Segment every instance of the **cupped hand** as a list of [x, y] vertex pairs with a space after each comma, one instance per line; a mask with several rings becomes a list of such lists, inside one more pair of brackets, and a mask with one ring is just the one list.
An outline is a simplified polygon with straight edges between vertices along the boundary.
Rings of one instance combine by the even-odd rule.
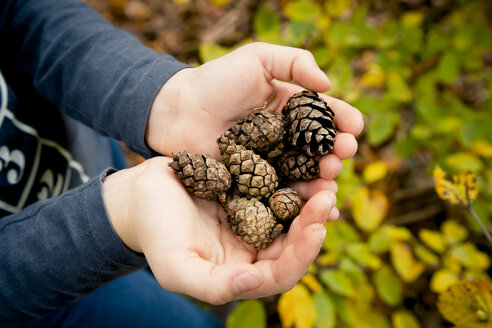
[[[242, 47], [222, 57], [195, 68], [184, 69], [178, 72], [165, 83], [154, 100], [149, 117], [146, 134], [146, 141], [151, 148], [158, 152], [169, 156], [174, 152], [184, 150], [211, 155], [220, 159], [216, 139], [238, 120], [244, 118], [252, 109], [263, 107], [273, 112], [280, 112], [290, 96], [304, 89], [308, 89], [318, 92], [327, 92], [332, 85], [327, 77], [319, 68], [310, 52], [301, 49], [260, 43], [253, 43]], [[329, 180], [337, 176], [342, 166], [341, 160], [346, 159], [354, 155], [357, 149], [357, 143], [354, 136], [360, 133], [363, 127], [362, 116], [357, 109], [338, 99], [322, 95], [335, 113], [335, 124], [338, 130], [332, 154], [325, 156], [320, 164], [321, 178]]]
[[152, 270], [162, 287], [168, 290], [186, 294], [213, 304], [220, 304], [237, 299], [259, 297], [281, 293], [291, 288], [302, 276], [316, 257], [324, 239], [325, 233], [324, 222], [337, 218], [338, 212], [334, 206], [336, 200], [333, 192], [326, 190], [316, 193], [305, 205], [300, 214], [293, 222], [288, 233], [280, 236], [266, 249], [257, 251], [238, 240], [225, 221], [225, 213], [215, 202], [192, 198], [185, 190], [168, 165], [170, 159], [163, 157], [155, 157], [133, 168], [117, 172], [107, 177], [103, 184], [103, 196], [110, 219], [118, 235], [125, 244], [135, 251], [144, 253]]

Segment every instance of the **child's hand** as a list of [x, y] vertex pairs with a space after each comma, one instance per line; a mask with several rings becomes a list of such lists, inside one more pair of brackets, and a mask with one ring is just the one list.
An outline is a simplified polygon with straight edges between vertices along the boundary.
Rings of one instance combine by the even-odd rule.
[[[150, 113], [146, 134], [146, 140], [150, 147], [160, 153], [170, 156], [172, 152], [183, 150], [211, 155], [219, 159], [219, 153], [216, 139], [238, 120], [244, 118], [251, 110], [266, 105], [267, 110], [279, 112], [290, 96], [304, 88], [319, 92], [324, 92], [330, 90], [331, 84], [326, 76], [318, 67], [311, 53], [305, 50], [259, 43], [253, 43], [238, 49], [225, 56], [196, 68], [185, 69], [177, 73], [166, 82], [156, 97]], [[342, 160], [353, 156], [357, 148], [357, 143], [354, 136], [360, 133], [363, 127], [362, 116], [357, 109], [340, 100], [322, 95], [335, 113], [335, 123], [338, 130], [333, 154], [327, 155], [320, 163], [321, 177], [329, 180], [335, 178], [342, 166]]]
[[288, 234], [279, 236], [270, 247], [258, 252], [239, 241], [224, 220], [225, 216], [223, 211], [216, 203], [193, 198], [187, 193], [168, 165], [170, 159], [162, 157], [155, 157], [133, 168], [117, 172], [107, 177], [103, 184], [103, 196], [109, 216], [118, 235], [127, 246], [136, 251], [144, 253], [152, 270], [162, 287], [168, 290], [186, 294], [213, 304], [219, 304], [242, 298], [260, 297], [280, 293], [289, 289], [302, 277], [319, 252], [325, 233], [324, 222], [338, 217], [338, 210], [334, 208], [335, 198], [333, 192], [325, 190], [318, 193], [309, 200], [291, 226]]

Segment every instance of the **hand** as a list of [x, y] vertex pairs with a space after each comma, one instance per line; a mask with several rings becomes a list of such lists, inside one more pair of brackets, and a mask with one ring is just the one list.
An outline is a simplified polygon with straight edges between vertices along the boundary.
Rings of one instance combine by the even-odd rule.
[[[216, 139], [239, 119], [244, 118], [252, 109], [260, 107], [267, 103], [266, 110], [280, 112], [289, 97], [304, 88], [319, 92], [327, 92], [332, 85], [326, 76], [318, 67], [312, 55], [306, 50], [260, 43], [253, 43], [240, 48], [225, 56], [196, 68], [185, 69], [178, 72], [166, 82], [155, 98], [149, 117], [145, 140], [151, 148], [158, 152], [169, 156], [174, 152], [184, 149], [189, 152], [208, 154], [220, 159]], [[322, 95], [330, 107], [334, 110], [336, 127], [340, 131], [337, 135], [333, 153], [324, 157], [320, 164], [321, 177], [329, 180], [334, 178], [342, 168], [342, 160], [355, 155], [357, 144], [354, 136], [361, 132], [363, 125], [362, 117], [359, 111], [341, 100]]]
[[144, 253], [151, 268], [161, 286], [167, 290], [186, 294], [213, 304], [220, 304], [236, 299], [262, 297], [283, 292], [291, 288], [302, 276], [318, 254], [325, 235], [324, 222], [338, 217], [338, 211], [334, 208], [335, 196], [331, 191], [321, 191], [310, 199], [292, 224], [288, 233], [279, 236], [267, 249], [256, 251], [238, 240], [224, 220], [225, 215], [222, 209], [214, 202], [192, 198], [185, 190], [168, 165], [170, 159], [163, 157], [155, 157], [133, 168], [117, 172], [107, 177], [103, 183], [103, 196], [109, 216], [117, 234], [126, 245], [135, 251]]

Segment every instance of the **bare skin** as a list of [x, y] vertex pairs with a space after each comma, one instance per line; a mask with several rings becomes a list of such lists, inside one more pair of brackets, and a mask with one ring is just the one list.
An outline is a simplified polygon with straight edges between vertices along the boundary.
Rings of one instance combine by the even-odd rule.
[[[295, 187], [307, 202], [287, 234], [279, 236], [267, 249], [257, 251], [240, 242], [222, 219], [226, 216], [216, 203], [191, 198], [166, 164], [171, 160], [165, 157], [157, 157], [131, 169], [119, 171], [106, 178], [103, 184], [103, 196], [109, 216], [117, 234], [128, 247], [138, 252], [143, 252], [159, 283], [167, 290], [184, 293], [213, 304], [219, 304], [237, 299], [259, 297], [281, 293], [291, 288], [300, 279], [319, 252], [325, 233], [324, 222], [338, 218], [335, 194], [337, 187], [333, 180], [341, 170], [342, 160], [353, 156], [357, 148], [355, 137], [363, 128], [362, 116], [358, 110], [340, 100], [322, 95], [335, 112], [335, 123], [338, 130], [333, 154], [325, 156], [320, 163], [321, 171], [320, 178], [310, 182], [297, 183]], [[244, 117], [254, 108], [263, 106], [266, 101], [268, 110], [280, 112], [288, 97], [304, 88], [320, 92], [328, 91], [331, 85], [326, 75], [319, 70], [311, 54], [299, 49], [256, 43], [241, 48], [223, 57], [196, 68], [181, 70], [168, 80], [158, 93], [150, 112], [145, 139], [151, 148], [165, 155], [181, 150], [209, 154], [220, 159], [216, 139], [237, 120]]]

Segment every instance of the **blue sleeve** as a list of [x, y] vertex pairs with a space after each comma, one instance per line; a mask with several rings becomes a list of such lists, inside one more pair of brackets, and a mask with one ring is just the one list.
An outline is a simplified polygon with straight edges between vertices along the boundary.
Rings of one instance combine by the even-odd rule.
[[130, 250], [121, 242], [113, 229], [106, 212], [102, 197], [102, 180], [107, 172], [101, 176], [94, 178], [87, 183], [56, 198], [38, 202], [26, 208], [20, 213], [4, 217], [0, 221], [0, 261], [1, 265], [0, 276], [0, 326], [6, 327], [19, 325], [75, 301], [103, 284], [123, 275], [148, 265], [143, 255]]
[[68, 115], [86, 124], [101, 133], [124, 141], [130, 149], [146, 157], [150, 157], [152, 152], [145, 143], [144, 135], [148, 114], [153, 100], [157, 92], [166, 80], [179, 70], [187, 66], [168, 55], [160, 55], [146, 47], [128, 33], [115, 28], [86, 4], [75, 0], [0, 0], [0, 68], [16, 93], [22, 97], [23, 90], [32, 89]]

